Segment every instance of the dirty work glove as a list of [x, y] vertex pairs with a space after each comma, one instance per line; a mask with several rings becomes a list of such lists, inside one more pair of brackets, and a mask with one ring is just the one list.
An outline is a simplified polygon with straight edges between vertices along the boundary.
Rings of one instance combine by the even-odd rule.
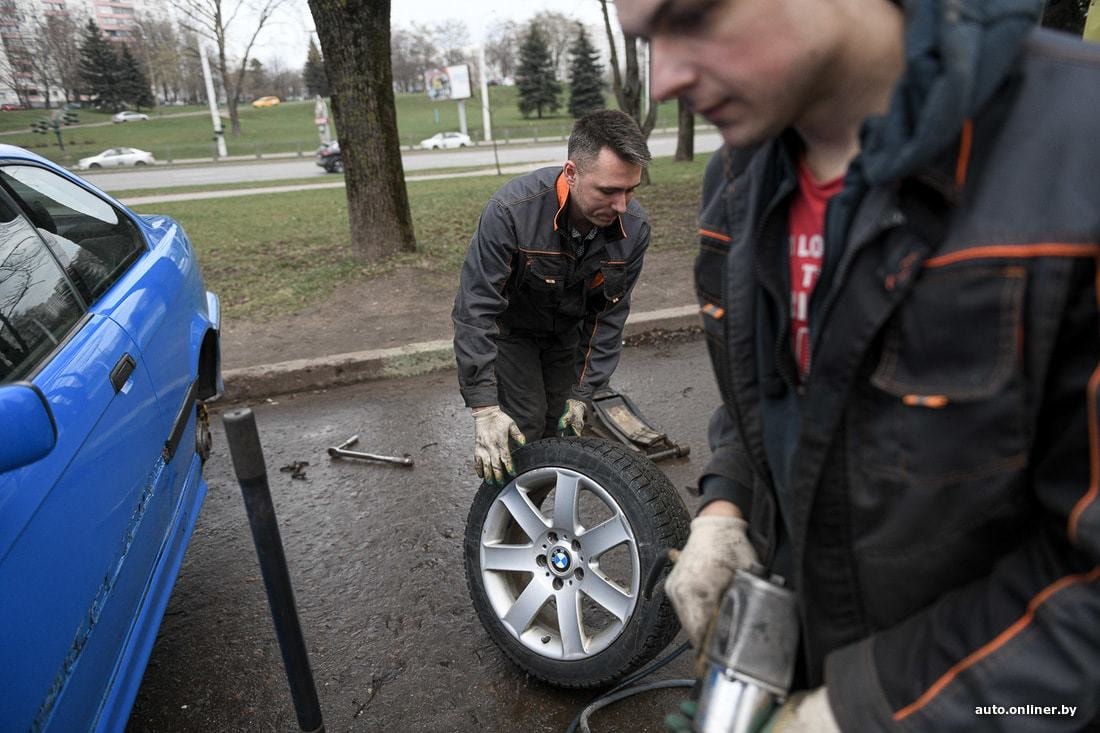
[[664, 587], [682, 625], [696, 650], [701, 650], [710, 623], [717, 610], [722, 595], [732, 580], [735, 571], [746, 568], [759, 560], [746, 535], [747, 523], [741, 518], [722, 516], [700, 516], [693, 519], [688, 540], [667, 578]]
[[558, 435], [563, 437], [570, 432], [574, 435], [580, 436], [583, 429], [586, 410], [585, 403], [580, 400], [570, 398], [565, 401], [564, 409], [559, 419], [557, 427], [558, 431]]
[[521, 445], [525, 444], [525, 438], [515, 422], [496, 405], [474, 409], [472, 413], [475, 421], [475, 451], [474, 464], [477, 475], [487, 481], [497, 484], [503, 484], [505, 477], [514, 473], [509, 444], [509, 437]]
[[775, 711], [761, 730], [761, 733], [841, 733], [838, 724], [834, 717], [829, 704], [826, 688], [823, 686], [811, 691], [802, 691], [791, 695], [784, 704]]

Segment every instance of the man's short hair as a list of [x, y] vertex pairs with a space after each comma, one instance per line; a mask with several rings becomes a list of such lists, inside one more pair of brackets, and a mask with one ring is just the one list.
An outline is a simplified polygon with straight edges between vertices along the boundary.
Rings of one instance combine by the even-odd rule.
[[590, 162], [597, 158], [602, 148], [609, 148], [621, 159], [629, 163], [643, 167], [647, 167], [651, 157], [645, 138], [634, 119], [622, 111], [616, 110], [599, 110], [587, 114], [577, 120], [573, 127], [568, 143], [568, 158], [578, 165]]

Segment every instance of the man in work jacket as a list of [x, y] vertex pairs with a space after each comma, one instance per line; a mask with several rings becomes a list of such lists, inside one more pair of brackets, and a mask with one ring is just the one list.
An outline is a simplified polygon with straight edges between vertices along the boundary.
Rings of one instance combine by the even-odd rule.
[[465, 258], [453, 311], [454, 341], [461, 393], [475, 420], [475, 469], [480, 477], [499, 483], [512, 471], [509, 439], [519, 443], [565, 431], [581, 434], [586, 404], [596, 389], [606, 385], [617, 364], [632, 289], [640, 273], [651, 231], [643, 209], [632, 198], [651, 155], [634, 119], [619, 111], [601, 110], [577, 120], [568, 142], [568, 159], [563, 166], [540, 169], [508, 182], [494, 195], [483, 212]]
[[756, 560], [785, 577], [799, 596], [801, 644], [795, 694], [774, 714], [772, 731], [1080, 730], [1100, 714], [1100, 430], [1097, 423], [1100, 349], [1100, 194], [1100, 48], [1036, 27], [1041, 0], [715, 0], [618, 0], [624, 31], [651, 39], [654, 95], [683, 98], [719, 128], [727, 144], [706, 172], [696, 276], [705, 332], [723, 403], [711, 420], [712, 458], [701, 481], [702, 508], [665, 588], [696, 645], [733, 573]]

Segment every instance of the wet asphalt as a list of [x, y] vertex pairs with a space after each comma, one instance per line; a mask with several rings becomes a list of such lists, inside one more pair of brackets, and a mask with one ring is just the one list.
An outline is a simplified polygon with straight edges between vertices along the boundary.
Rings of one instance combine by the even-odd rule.
[[[265, 455], [269, 480], [326, 727], [330, 731], [562, 731], [596, 692], [560, 690], [526, 676], [495, 647], [474, 614], [464, 578], [462, 544], [466, 516], [478, 481], [471, 471], [472, 423], [458, 395], [453, 371], [406, 379], [376, 381], [337, 390], [285, 396], [253, 405]], [[219, 413], [214, 415], [215, 448], [205, 470], [210, 489], [130, 719], [130, 731], [298, 731], [240, 491], [233, 472]], [[625, 349], [613, 385], [633, 399], [653, 423], [693, 451], [688, 458], [660, 463], [692, 512], [696, 501], [687, 491], [706, 461], [705, 426], [718, 398], [702, 340], [672, 340]], [[592, 716], [592, 733], [639, 733], [664, 730], [662, 719], [684, 692], [671, 689], [626, 700]], [[358, 433], [358, 450], [391, 455], [412, 454], [414, 468], [331, 460], [325, 450]], [[653, 676], [653, 680], [690, 676], [692, 661], [686, 655]], [[286, 468], [305, 462], [298, 479]]]

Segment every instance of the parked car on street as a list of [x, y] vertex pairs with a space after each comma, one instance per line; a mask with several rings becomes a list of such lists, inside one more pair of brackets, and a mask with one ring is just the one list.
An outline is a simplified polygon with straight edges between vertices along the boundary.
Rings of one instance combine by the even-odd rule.
[[343, 165], [338, 141], [332, 141], [322, 145], [318, 150], [316, 154], [316, 164], [324, 168], [327, 173], [342, 173], [344, 169]]
[[155, 158], [151, 152], [133, 148], [111, 148], [97, 155], [80, 159], [77, 164], [77, 168], [81, 170], [112, 167], [143, 166], [156, 164]]
[[279, 104], [281, 100], [276, 96], [264, 96], [255, 100], [251, 103], [252, 107], [257, 108], [273, 107]]
[[24, 105], [16, 103], [5, 103], [0, 106], [0, 111], [17, 111], [22, 110], [27, 108]]
[[136, 214], [76, 176], [30, 152], [0, 144], [0, 327], [0, 716], [5, 730], [66, 731], [123, 731], [207, 488], [201, 471], [211, 446], [205, 403], [221, 393], [219, 346], [220, 312], [218, 297], [205, 289], [193, 247], [178, 223], [166, 216]]
[[420, 147], [426, 149], [438, 149], [459, 148], [471, 145], [471, 139], [468, 135], [457, 132], [441, 132], [421, 141]]
[[149, 119], [149, 115], [133, 111], [120, 111], [112, 116], [112, 123], [124, 123], [134, 121], [146, 121]]

